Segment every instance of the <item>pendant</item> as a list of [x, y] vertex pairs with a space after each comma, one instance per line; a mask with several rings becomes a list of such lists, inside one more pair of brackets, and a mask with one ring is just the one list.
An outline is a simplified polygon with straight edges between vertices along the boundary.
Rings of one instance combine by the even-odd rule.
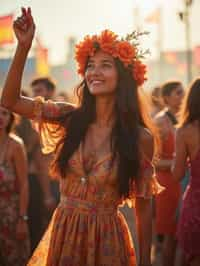
[[80, 178], [82, 184], [85, 184], [87, 180], [87, 178], [83, 176], [83, 177]]

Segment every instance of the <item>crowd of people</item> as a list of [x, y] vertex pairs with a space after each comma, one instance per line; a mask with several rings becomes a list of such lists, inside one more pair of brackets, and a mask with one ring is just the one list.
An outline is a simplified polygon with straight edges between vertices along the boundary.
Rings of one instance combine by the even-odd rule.
[[[146, 69], [139, 56], [138, 51], [131, 43], [131, 39], [137, 39], [136, 35], [130, 35], [128, 39], [120, 40], [113, 32], [106, 30], [99, 35], [87, 37], [75, 47], [79, 73], [84, 79], [77, 88], [77, 98], [72, 104], [65, 93], [58, 94], [55, 82], [47, 77], [40, 77], [30, 82], [31, 95], [21, 90], [21, 81], [25, 62], [33, 40], [35, 29], [34, 21], [30, 9], [22, 9], [22, 15], [14, 22], [14, 29], [18, 42], [17, 48], [2, 91], [0, 112], [0, 266], [7, 266], [137, 266], [200, 266], [200, 178], [199, 162], [200, 157], [200, 79], [198, 78], [186, 89], [180, 81], [174, 80], [168, 81], [155, 87], [148, 96], [141, 93], [141, 87], [145, 80]], [[135, 218], [137, 241], [132, 240], [127, 223], [118, 207], [128, 205], [136, 210]], [[139, 255], [135, 256], [138, 248]], [[148, 101], [144, 102], [145, 95]]]

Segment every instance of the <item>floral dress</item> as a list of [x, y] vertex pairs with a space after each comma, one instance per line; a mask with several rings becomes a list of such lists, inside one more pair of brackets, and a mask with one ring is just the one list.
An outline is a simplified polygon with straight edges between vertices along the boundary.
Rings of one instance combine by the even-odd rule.
[[5, 145], [6, 149], [1, 149], [0, 160], [0, 221], [0, 266], [23, 266], [27, 263], [30, 253], [29, 238], [24, 239], [19, 241], [16, 237], [16, 225], [18, 221], [19, 217], [19, 190], [18, 190], [16, 174], [14, 166], [11, 162], [6, 159], [6, 152], [10, 144], [9, 139]]
[[[122, 214], [118, 211], [118, 206], [123, 203], [119, 196], [117, 188], [117, 163], [112, 161], [112, 157], [111, 153], [106, 154], [95, 163], [90, 171], [86, 173], [84, 163], [88, 163], [83, 158], [83, 143], [81, 143], [68, 162], [68, 170], [65, 179], [60, 180], [61, 201], [54, 213], [52, 220], [43, 238], [28, 264], [28, 266], [108, 266], [136, 266], [136, 260], [135, 252], [128, 227]], [[48, 124], [43, 123], [49, 116], [53, 116], [53, 119], [62, 112], [65, 108], [59, 106], [54, 103], [40, 103], [36, 99], [36, 114], [40, 119], [39, 129], [45, 144], [44, 151], [50, 151], [52, 143], [52, 137], [47, 139], [48, 133], [44, 131]], [[138, 195], [144, 197], [149, 197], [158, 190], [158, 185], [153, 177], [146, 175], [138, 186]], [[152, 170], [151, 164], [144, 164], [143, 166], [146, 171]]]

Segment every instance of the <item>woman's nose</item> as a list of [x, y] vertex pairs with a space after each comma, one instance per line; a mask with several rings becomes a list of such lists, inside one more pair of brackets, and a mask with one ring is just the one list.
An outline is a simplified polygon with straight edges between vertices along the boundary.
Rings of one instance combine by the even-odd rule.
[[92, 69], [92, 74], [94, 75], [98, 75], [101, 71], [100, 66], [94, 66]]

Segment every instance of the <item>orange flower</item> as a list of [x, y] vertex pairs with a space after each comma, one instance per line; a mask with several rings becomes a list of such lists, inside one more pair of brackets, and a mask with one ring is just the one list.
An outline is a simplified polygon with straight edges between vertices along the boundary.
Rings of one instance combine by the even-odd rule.
[[147, 71], [146, 70], [146, 65], [145, 65], [139, 60], [135, 60], [133, 64], [133, 77], [136, 81], [139, 86], [141, 86], [147, 78], [145, 76]]
[[117, 43], [117, 53], [118, 57], [124, 64], [126, 66], [130, 65], [132, 63], [133, 59], [135, 56], [135, 51], [134, 47], [132, 47], [130, 43], [126, 41], [121, 41]]
[[78, 63], [78, 73], [84, 76], [86, 65], [89, 57], [94, 55], [98, 48], [99, 49], [109, 54], [115, 58], [119, 58], [119, 60], [123, 63], [124, 67], [132, 67], [132, 74], [138, 85], [142, 85], [146, 78], [145, 76], [146, 72], [146, 67], [141, 61], [136, 59], [138, 52], [137, 48], [132, 46], [128, 41], [118, 40], [116, 34], [109, 30], [105, 30], [98, 36], [95, 35], [91, 36], [86, 36], [83, 41], [76, 45], [76, 51], [75, 58]]
[[117, 35], [113, 32], [109, 30], [105, 29], [107, 30], [102, 31], [101, 35], [98, 37], [98, 41], [101, 47], [105, 45], [106, 44], [112, 44], [116, 42], [117, 40]]
[[82, 75], [84, 75], [86, 64], [89, 56], [90, 56], [94, 55], [95, 51], [94, 44], [95, 35], [92, 39], [90, 36], [86, 36], [82, 42], [81, 42], [77, 45], [76, 46], [75, 58], [78, 63], [78, 73]]
[[117, 40], [117, 35], [111, 31], [109, 30], [104, 30], [101, 34], [98, 39], [98, 43], [99, 43], [101, 49], [106, 53], [110, 54], [114, 57], [116, 57], [116, 53], [115, 44]]

